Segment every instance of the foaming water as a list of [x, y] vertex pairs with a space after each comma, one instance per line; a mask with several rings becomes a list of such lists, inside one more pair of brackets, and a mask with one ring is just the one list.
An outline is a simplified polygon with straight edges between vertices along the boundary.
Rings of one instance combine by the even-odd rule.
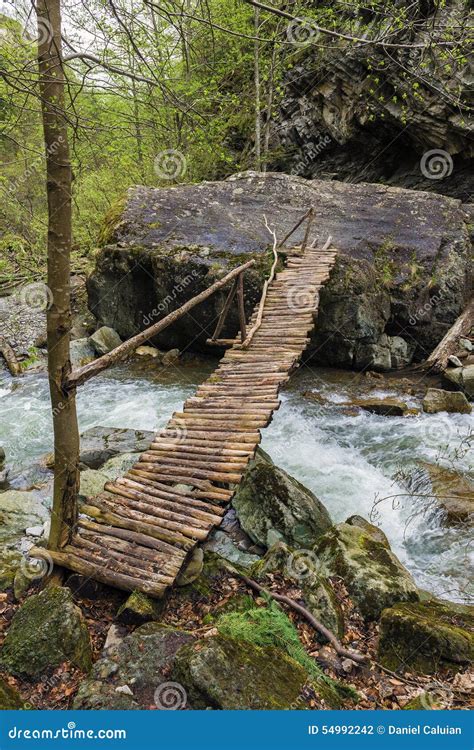
[[[412, 417], [382, 417], [367, 413], [351, 416], [335, 406], [347, 399], [354, 390], [349, 374], [335, 382], [327, 372], [306, 370], [293, 378], [291, 388], [283, 394], [283, 402], [272, 423], [263, 433], [262, 446], [277, 463], [315, 492], [328, 509], [335, 522], [339, 522], [354, 514], [370, 519], [384, 530], [396, 554], [413, 574], [418, 585], [446, 598], [464, 600], [474, 593], [469, 587], [472, 560], [471, 535], [468, 527], [448, 527], [441, 524], [441, 514], [424, 498], [406, 496], [406, 488], [392, 478], [401, 470], [407, 471], [421, 460], [441, 463], [466, 473], [474, 472], [474, 451], [458, 450], [463, 440], [474, 428], [474, 419], [469, 415], [423, 415]], [[97, 425], [152, 430], [160, 428], [212, 370], [213, 363], [162, 370], [138, 365], [118, 367], [104, 376], [97, 377], [79, 390], [78, 413], [81, 431]], [[50, 411], [47, 378], [43, 375], [29, 375], [14, 382], [6, 376], [0, 376], [0, 443], [5, 449], [8, 461], [22, 468], [52, 448]], [[326, 402], [321, 406], [302, 395], [309, 387], [322, 393]], [[380, 389], [371, 391], [371, 396], [397, 395]]]

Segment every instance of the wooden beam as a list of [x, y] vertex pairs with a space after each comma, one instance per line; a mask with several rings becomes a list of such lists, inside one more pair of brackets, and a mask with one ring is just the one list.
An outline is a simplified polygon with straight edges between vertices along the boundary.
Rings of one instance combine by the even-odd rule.
[[158, 322], [120, 345], [107, 354], [86, 365], [71, 372], [64, 382], [65, 390], [73, 389], [89, 380], [89, 379], [122, 360], [131, 353], [139, 346], [181, 318], [190, 310], [207, 299], [228, 283], [238, 277], [241, 273], [255, 264], [255, 260], [251, 260], [234, 269], [212, 285]]

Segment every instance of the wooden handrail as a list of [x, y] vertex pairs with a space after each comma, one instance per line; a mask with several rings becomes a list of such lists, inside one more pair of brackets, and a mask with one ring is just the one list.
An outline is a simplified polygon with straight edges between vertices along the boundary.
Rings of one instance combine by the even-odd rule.
[[191, 309], [207, 299], [228, 283], [236, 278], [247, 269], [255, 265], [255, 260], [253, 259], [228, 272], [225, 276], [169, 314], [164, 318], [123, 343], [108, 353], [95, 360], [91, 363], [72, 371], [66, 378], [63, 384], [64, 390], [70, 390], [84, 383], [94, 376], [122, 360], [146, 341], [159, 333], [182, 317]]

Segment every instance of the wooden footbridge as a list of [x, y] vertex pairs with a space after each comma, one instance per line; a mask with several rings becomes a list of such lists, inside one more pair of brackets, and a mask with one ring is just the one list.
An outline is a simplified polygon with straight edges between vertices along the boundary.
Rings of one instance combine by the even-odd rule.
[[[276, 274], [276, 243], [274, 244], [275, 262], [261, 301], [247, 329], [243, 312], [242, 274], [236, 275], [216, 330], [215, 342], [234, 294], [238, 296], [241, 324], [240, 339], [218, 343], [230, 345], [217, 369], [185, 403], [181, 412], [175, 413], [137, 462], [123, 477], [105, 484], [103, 492], [80, 508], [81, 514], [69, 543], [59, 551], [33, 549], [30, 555], [45, 558], [49, 555], [55, 563], [123, 590], [138, 590], [160, 598], [186, 564], [195, 546], [206, 539], [213, 527], [218, 526], [261, 439], [260, 430], [268, 425], [280, 404], [279, 389], [289, 379], [309, 341], [318, 306], [320, 288], [327, 280], [337, 252], [329, 248], [329, 240], [323, 248], [306, 247], [306, 236], [303, 245], [289, 253], [286, 267]], [[83, 382], [85, 376], [80, 372], [73, 375], [77, 382]]]

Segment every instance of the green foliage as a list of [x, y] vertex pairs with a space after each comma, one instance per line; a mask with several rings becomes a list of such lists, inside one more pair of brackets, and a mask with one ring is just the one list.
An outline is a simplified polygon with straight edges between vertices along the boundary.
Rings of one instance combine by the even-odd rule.
[[259, 646], [273, 646], [279, 648], [300, 664], [316, 684], [325, 686], [345, 696], [353, 699], [357, 697], [355, 691], [343, 688], [325, 675], [315, 662], [307, 653], [301, 643], [296, 628], [288, 617], [275, 601], [271, 601], [267, 607], [255, 607], [242, 612], [232, 612], [222, 615], [218, 620], [216, 625], [220, 633], [238, 640], [244, 640]]

